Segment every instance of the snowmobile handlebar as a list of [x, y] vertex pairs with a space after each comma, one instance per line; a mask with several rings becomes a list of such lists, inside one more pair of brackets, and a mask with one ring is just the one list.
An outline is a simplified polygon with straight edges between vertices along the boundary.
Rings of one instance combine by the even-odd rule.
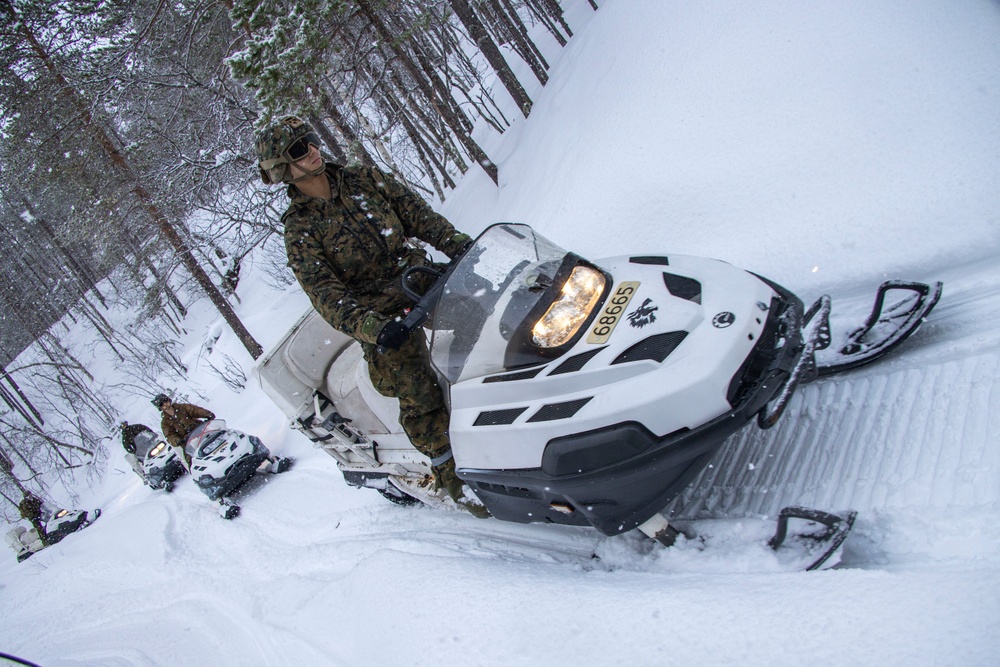
[[[406, 314], [401, 323], [410, 335], [427, 321], [438, 302], [448, 280], [461, 260], [470, 255], [473, 261], [482, 253], [483, 249], [478, 249], [473, 245], [463, 253], [451, 259], [448, 265], [442, 270], [427, 266], [421, 266], [411, 267], [405, 270], [401, 278], [403, 293], [415, 303]], [[410, 286], [410, 281], [413, 276], [420, 273], [425, 273], [436, 277], [435, 282], [422, 295], [415, 292]], [[380, 354], [385, 353], [386, 347], [380, 345], [375, 350]]]

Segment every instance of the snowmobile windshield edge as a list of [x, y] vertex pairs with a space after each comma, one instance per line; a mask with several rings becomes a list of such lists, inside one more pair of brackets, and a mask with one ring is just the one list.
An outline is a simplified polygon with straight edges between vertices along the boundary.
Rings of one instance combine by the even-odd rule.
[[543, 363], [559, 356], [575, 342], [602, 301], [609, 278], [603, 271], [552, 243], [523, 224], [501, 223], [488, 228], [458, 263], [448, 278], [434, 313], [431, 340], [431, 359], [438, 371], [452, 384], [466, 380]]

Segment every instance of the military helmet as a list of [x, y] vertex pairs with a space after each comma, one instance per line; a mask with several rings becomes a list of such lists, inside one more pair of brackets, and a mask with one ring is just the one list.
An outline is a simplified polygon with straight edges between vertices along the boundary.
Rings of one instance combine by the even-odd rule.
[[266, 185], [282, 182], [290, 182], [288, 164], [307, 155], [309, 143], [320, 146], [321, 142], [311, 125], [297, 116], [289, 115], [271, 124], [259, 133], [256, 140], [256, 147], [259, 160], [260, 177]]
[[130, 424], [126, 421], [122, 421], [119, 425], [119, 429], [121, 430], [125, 430], [129, 425]]
[[151, 402], [157, 409], [161, 409], [165, 403], [171, 402], [170, 398], [164, 394], [160, 393], [153, 398]]

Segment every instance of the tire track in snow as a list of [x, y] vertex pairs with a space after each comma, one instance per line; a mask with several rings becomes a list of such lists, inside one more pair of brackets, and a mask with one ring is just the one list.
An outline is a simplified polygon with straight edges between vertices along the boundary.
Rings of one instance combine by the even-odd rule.
[[994, 416], [1000, 409], [993, 383], [1000, 367], [995, 353], [870, 378], [842, 379], [804, 387], [780, 422], [773, 430], [746, 429], [728, 440], [713, 463], [680, 497], [678, 516], [745, 515], [775, 515], [782, 506], [796, 503], [835, 508], [851, 507], [860, 511], [897, 506], [961, 507], [1000, 502], [997, 449], [988, 435], [997, 430]]
[[946, 276], [944, 298], [923, 328], [896, 353], [880, 363], [802, 387], [775, 428], [764, 432], [753, 426], [727, 440], [713, 462], [670, 507], [675, 518], [775, 516], [781, 507], [795, 503], [836, 510], [850, 508], [860, 511], [862, 528], [866, 517], [888, 514], [946, 517], [960, 513], [995, 512], [1000, 505], [1000, 448], [992, 435], [1000, 431], [1000, 393], [995, 388], [1000, 369], [1000, 275], [993, 263], [959, 268], [950, 281]]

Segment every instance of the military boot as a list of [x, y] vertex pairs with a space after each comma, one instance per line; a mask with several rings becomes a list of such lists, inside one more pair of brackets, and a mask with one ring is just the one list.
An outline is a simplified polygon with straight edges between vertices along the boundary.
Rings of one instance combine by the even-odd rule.
[[444, 490], [455, 503], [478, 518], [487, 518], [491, 516], [487, 509], [476, 501], [467, 500], [464, 493], [464, 482], [457, 476], [453, 457], [445, 462], [432, 468], [435, 479], [435, 490]]

